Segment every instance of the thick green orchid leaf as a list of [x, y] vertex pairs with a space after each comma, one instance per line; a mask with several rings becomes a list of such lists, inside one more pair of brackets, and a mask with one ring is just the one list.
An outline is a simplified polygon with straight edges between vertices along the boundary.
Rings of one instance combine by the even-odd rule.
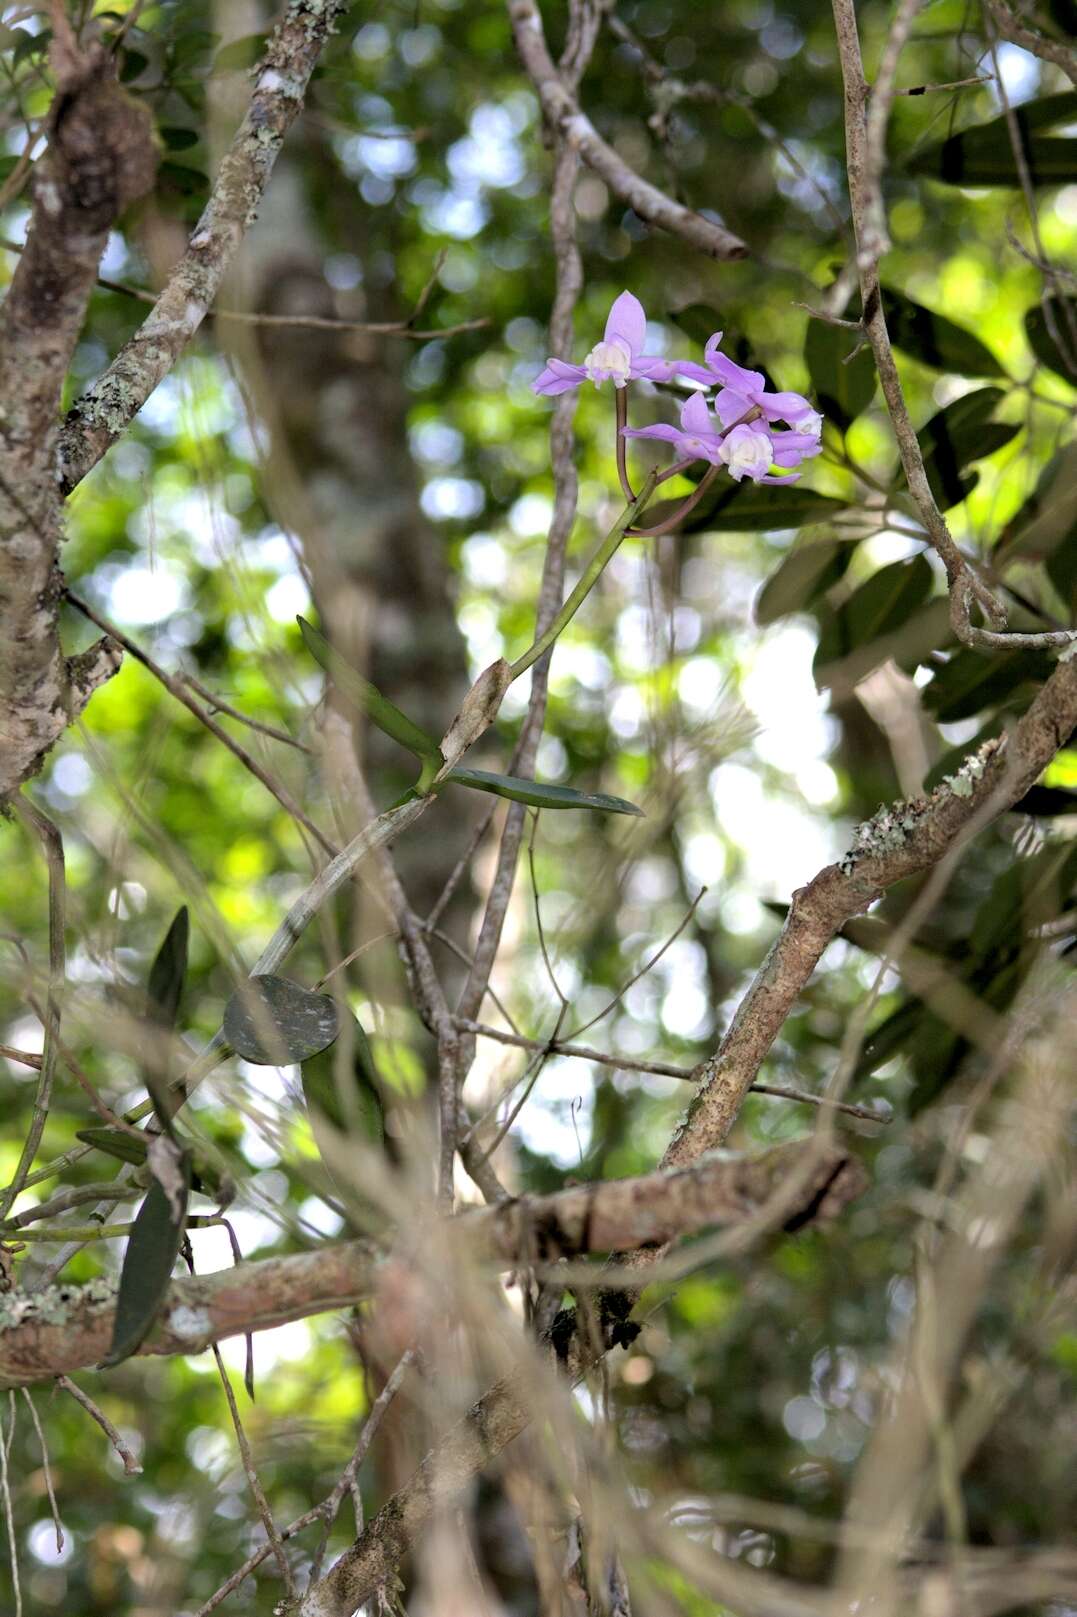
[[544, 784], [536, 781], [469, 768], [453, 768], [446, 780], [539, 808], [554, 809], [593, 809], [642, 817], [643, 811], [627, 800], [607, 794], [587, 794], [571, 788]]

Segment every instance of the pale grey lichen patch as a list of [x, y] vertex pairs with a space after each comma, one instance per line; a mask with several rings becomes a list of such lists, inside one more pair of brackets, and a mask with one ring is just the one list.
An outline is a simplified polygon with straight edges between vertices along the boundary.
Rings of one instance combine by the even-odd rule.
[[168, 1327], [172, 1333], [180, 1339], [188, 1341], [203, 1340], [209, 1336], [211, 1329], [211, 1319], [208, 1311], [204, 1308], [193, 1307], [186, 1304], [179, 1304], [168, 1313]]
[[891, 805], [881, 805], [876, 814], [856, 827], [852, 846], [839, 860], [839, 868], [844, 875], [851, 876], [858, 861], [865, 858], [882, 856], [900, 850], [915, 830], [928, 807], [927, 799], [917, 799], [909, 801], [899, 800]]
[[839, 860], [839, 868], [844, 875], [850, 876], [861, 859], [894, 853], [903, 847], [928, 812], [937, 807], [941, 799], [947, 796], [963, 799], [971, 799], [984, 776], [991, 758], [1003, 744], [1000, 738], [992, 738], [967, 757], [953, 775], [945, 777], [928, 798], [920, 798], [908, 801], [900, 800], [891, 805], [883, 805], [872, 818], [856, 827], [852, 846]]
[[11, 1292], [0, 1294], [0, 1331], [6, 1331], [33, 1324], [58, 1325], [69, 1323], [75, 1315], [88, 1307], [108, 1307], [115, 1303], [118, 1282], [111, 1276], [99, 1276], [81, 1285], [54, 1285], [34, 1293]]
[[989, 757], [1000, 744], [996, 739], [986, 743], [975, 753], [969, 755], [954, 775], [944, 777], [941, 787], [948, 788], [957, 798], [969, 798], [984, 775]]

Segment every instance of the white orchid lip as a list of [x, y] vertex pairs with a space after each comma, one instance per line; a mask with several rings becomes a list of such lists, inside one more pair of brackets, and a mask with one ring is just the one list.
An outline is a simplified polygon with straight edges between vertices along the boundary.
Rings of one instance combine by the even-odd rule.
[[629, 380], [632, 361], [632, 357], [626, 344], [620, 338], [609, 342], [603, 341], [596, 344], [584, 361], [583, 368], [588, 378], [597, 384], [611, 378], [617, 387], [625, 386]]
[[773, 453], [771, 442], [767, 434], [743, 425], [734, 428], [723, 442], [719, 451], [720, 458], [727, 466], [732, 476], [738, 480], [745, 475], [762, 474], [768, 472]]

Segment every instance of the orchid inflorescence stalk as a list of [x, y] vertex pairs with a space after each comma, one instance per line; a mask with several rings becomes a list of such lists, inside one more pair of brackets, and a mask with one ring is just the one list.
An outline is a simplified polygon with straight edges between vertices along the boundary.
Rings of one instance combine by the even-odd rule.
[[[670, 517], [650, 529], [628, 529], [634, 537], [651, 537], [674, 529], [690, 514], [723, 466], [733, 479], [772, 484], [796, 482], [802, 462], [820, 452], [822, 417], [806, 397], [791, 391], [769, 391], [763, 374], [743, 368], [720, 352], [721, 332], [714, 333], [705, 345], [703, 364], [645, 355], [646, 315], [639, 300], [626, 290], [613, 303], [602, 339], [579, 365], [552, 357], [532, 385], [534, 392], [548, 396], [560, 394], [590, 380], [598, 387], [611, 380], [615, 388], [617, 461], [620, 484], [628, 502], [637, 500], [627, 470], [624, 439], [657, 439], [672, 444], [679, 458], [655, 480], [661, 484], [701, 459], [710, 465], [694, 491]], [[682, 404], [680, 428], [663, 422], [639, 429], [627, 425], [627, 392], [629, 381], [667, 382], [681, 377], [697, 386]], [[712, 403], [705, 395], [717, 388]]]

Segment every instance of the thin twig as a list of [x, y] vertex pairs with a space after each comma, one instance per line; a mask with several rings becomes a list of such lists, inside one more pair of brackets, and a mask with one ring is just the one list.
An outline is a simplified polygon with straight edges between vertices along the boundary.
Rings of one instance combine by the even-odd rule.
[[124, 1471], [128, 1476], [141, 1474], [142, 1467], [114, 1425], [91, 1397], [84, 1392], [67, 1374], [61, 1374], [56, 1379], [56, 1385], [73, 1397], [100, 1427], [109, 1440], [123, 1465]]
[[68, 589], [66, 597], [74, 607], [116, 641], [149, 670], [171, 695], [178, 701], [236, 757], [241, 763], [271, 794], [286, 812], [309, 832], [323, 850], [334, 857], [338, 852], [336, 846], [313, 822], [282, 784], [277, 780], [197, 703], [187, 690], [183, 679], [174, 677], [165, 670], [134, 640]]

